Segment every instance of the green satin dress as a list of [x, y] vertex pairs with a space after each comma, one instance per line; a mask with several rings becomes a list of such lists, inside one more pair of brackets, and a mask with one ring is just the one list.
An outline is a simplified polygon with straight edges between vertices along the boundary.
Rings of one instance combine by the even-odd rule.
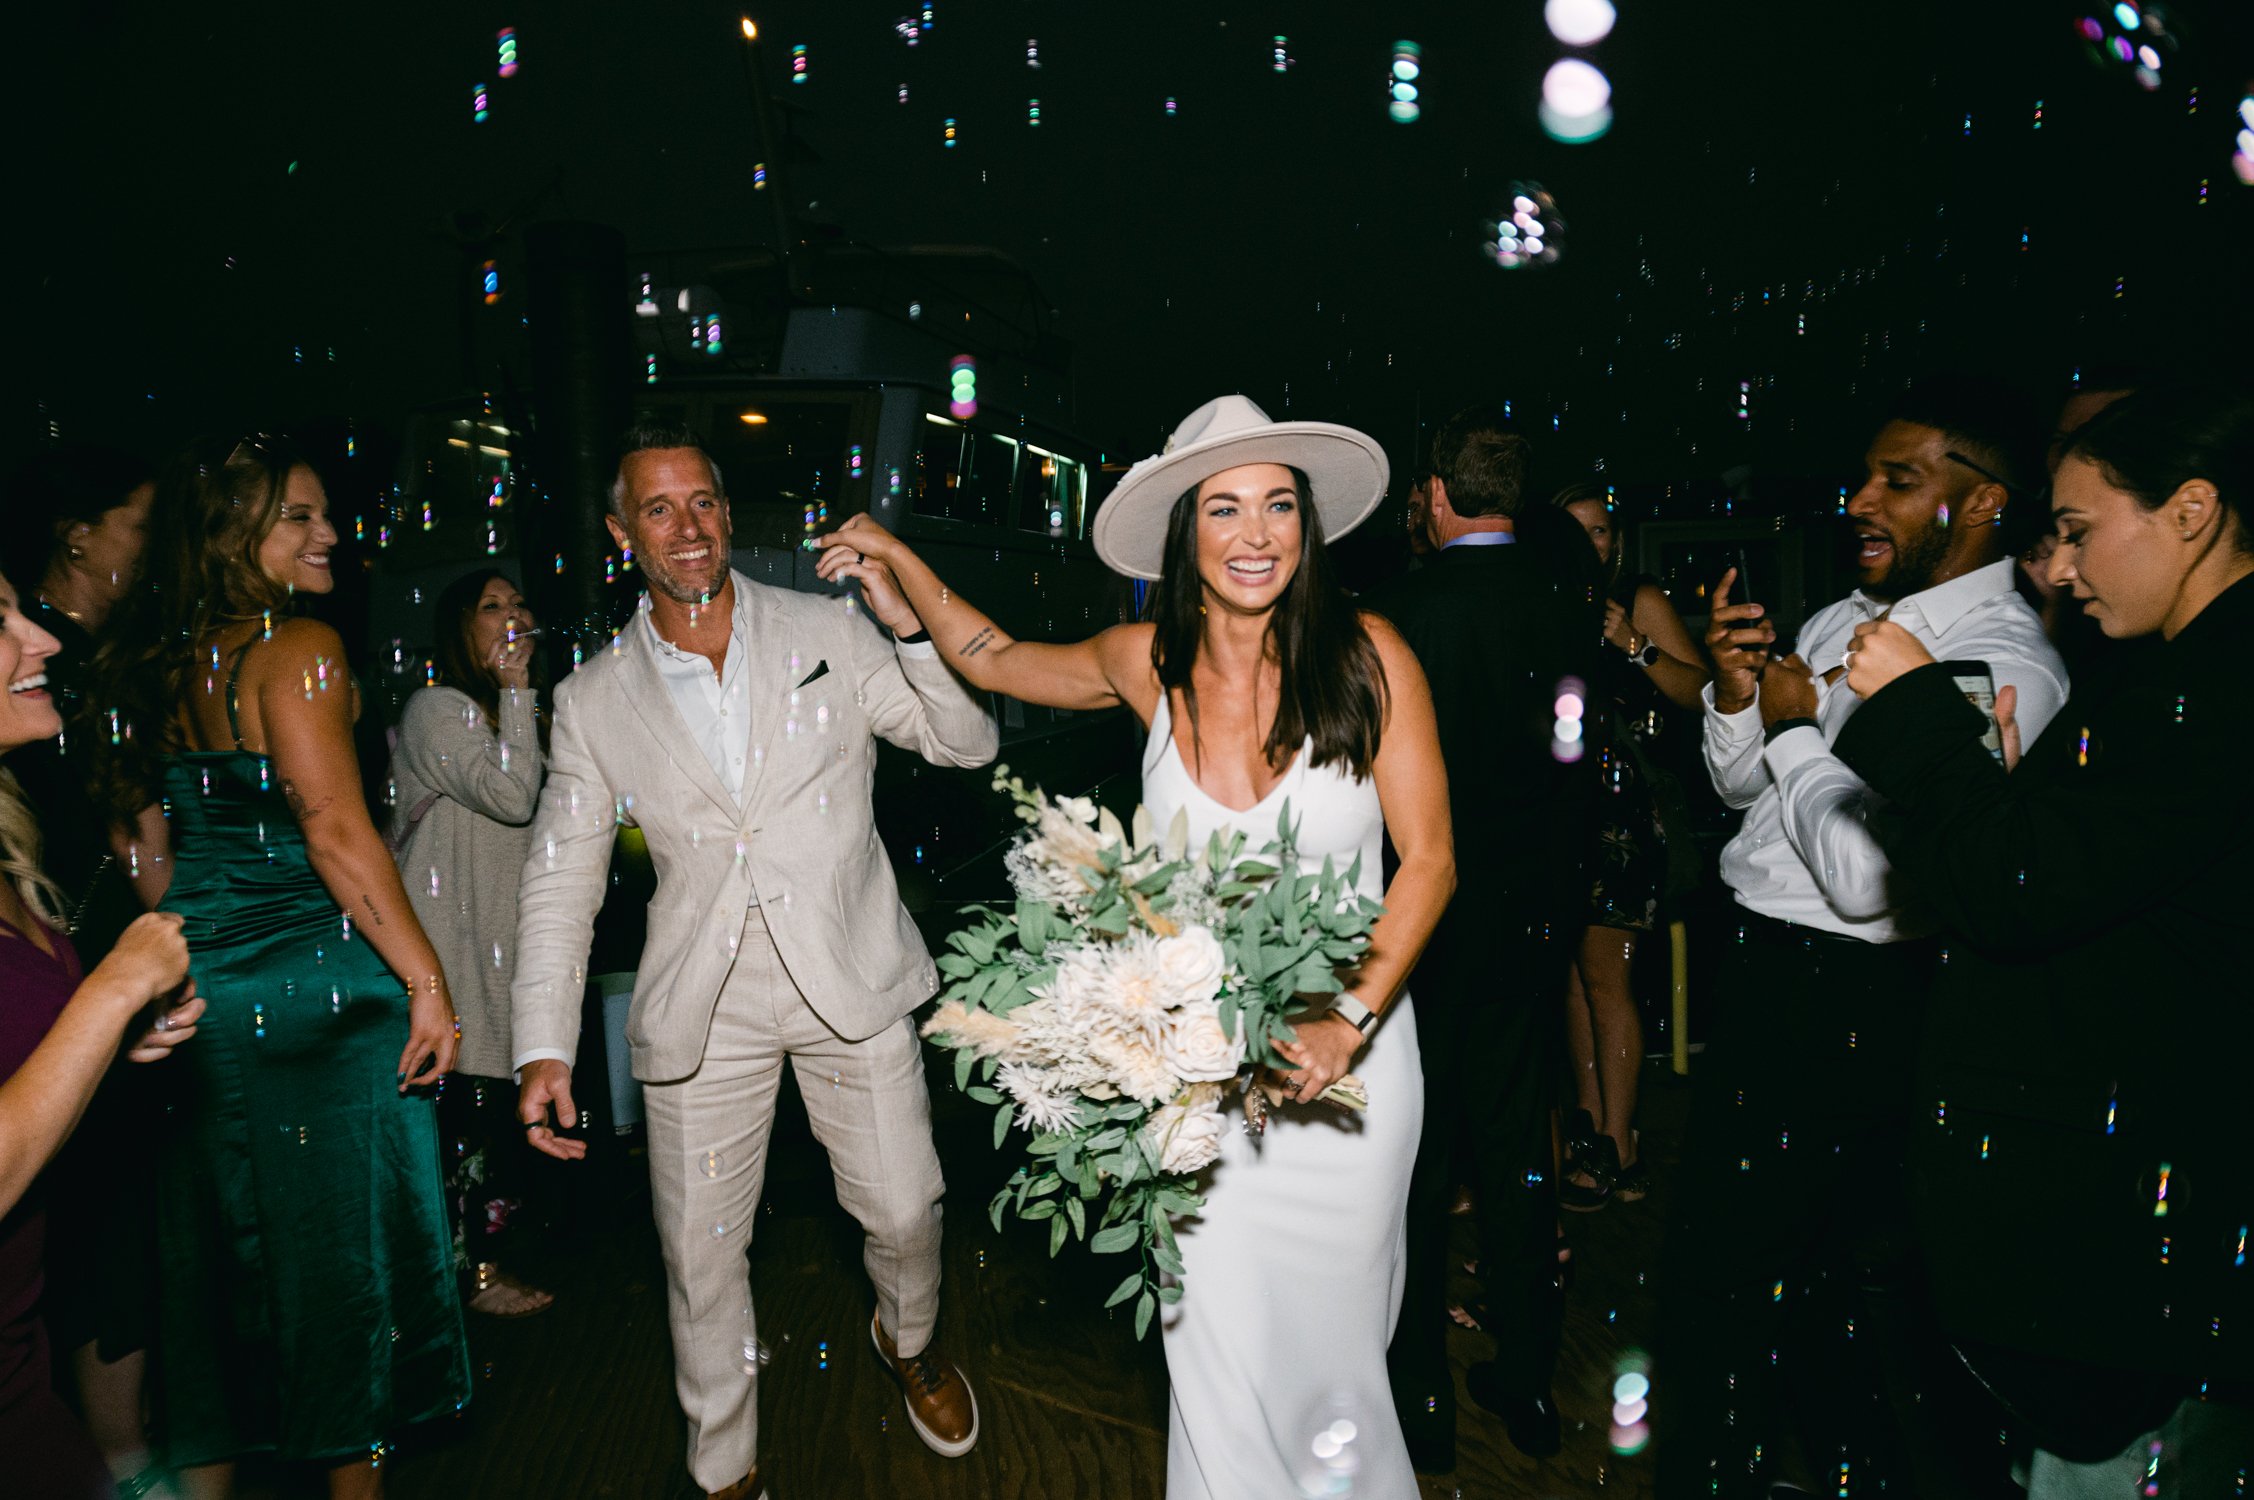
[[345, 918], [311, 866], [302, 835], [266, 757], [242, 750], [235, 691], [247, 645], [233, 662], [226, 697], [236, 750], [176, 754], [164, 766], [174, 870], [164, 907], [184, 916], [194, 982], [208, 1007], [195, 1038], [175, 1056], [183, 1093], [159, 1141], [159, 1406], [169, 1462], [192, 1466], [264, 1451], [291, 1460], [336, 1461], [366, 1454], [410, 1423], [461, 1408], [469, 1396], [468, 1359], [441, 1182], [433, 1102], [397, 1093], [397, 1066], [409, 1029], [409, 992]]

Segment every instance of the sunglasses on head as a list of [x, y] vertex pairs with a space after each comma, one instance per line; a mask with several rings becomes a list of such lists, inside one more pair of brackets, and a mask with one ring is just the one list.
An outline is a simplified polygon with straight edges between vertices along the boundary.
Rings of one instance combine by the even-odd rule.
[[2041, 491], [2030, 491], [2007, 480], [1990, 469], [1952, 449], [1944, 452], [1944, 458], [1965, 467], [2005, 489], [2008, 495], [2015, 496], [2027, 495], [2040, 498]]

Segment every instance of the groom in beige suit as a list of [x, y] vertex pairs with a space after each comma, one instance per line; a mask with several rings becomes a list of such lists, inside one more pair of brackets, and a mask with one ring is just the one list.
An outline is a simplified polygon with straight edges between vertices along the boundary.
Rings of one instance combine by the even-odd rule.
[[707, 1493], [745, 1500], [764, 1494], [757, 1468], [757, 1361], [747, 1259], [782, 1065], [794, 1061], [812, 1127], [831, 1158], [839, 1199], [866, 1229], [865, 1263], [877, 1294], [871, 1341], [902, 1387], [911, 1423], [928, 1447], [951, 1458], [969, 1451], [979, 1431], [975, 1398], [960, 1371], [930, 1348], [939, 1297], [941, 1178], [912, 1011], [936, 990], [936, 975], [874, 830], [870, 796], [878, 735], [939, 765], [977, 767], [998, 749], [993, 719], [939, 658], [904, 600], [880, 580], [863, 583], [865, 612], [894, 633], [890, 642], [848, 601], [767, 588], [729, 570], [730, 518], [721, 476], [690, 430], [643, 426], [626, 435], [607, 525], [650, 582], [641, 617], [557, 687], [550, 771], [523, 876], [513, 1019], [522, 1118], [535, 1148], [571, 1160], [586, 1147], [554, 1132], [578, 1122], [570, 1087], [589, 949], [618, 822], [640, 827], [659, 875], [627, 1029], [634, 1075], [644, 1083], [654, 1207], [668, 1273], [670, 1319], [691, 1473]]

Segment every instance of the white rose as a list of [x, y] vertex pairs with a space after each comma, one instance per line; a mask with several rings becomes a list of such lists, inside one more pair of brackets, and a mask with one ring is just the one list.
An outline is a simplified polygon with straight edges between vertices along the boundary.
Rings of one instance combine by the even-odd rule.
[[1200, 925], [1191, 925], [1175, 936], [1162, 939], [1157, 944], [1159, 970], [1169, 988], [1179, 996], [1177, 1004], [1211, 1001], [1218, 993], [1227, 965], [1225, 951], [1210, 930]]
[[1207, 1082], [1186, 1090], [1173, 1102], [1153, 1114], [1146, 1127], [1160, 1156], [1160, 1170], [1167, 1172], [1194, 1172], [1213, 1162], [1220, 1153], [1228, 1122], [1219, 1108], [1220, 1088]]
[[1154, 1104], [1177, 1090], [1179, 1083], [1156, 1048], [1133, 1036], [1114, 1035], [1101, 1038], [1093, 1049], [1094, 1055], [1122, 1096]]
[[1205, 1001], [1179, 1009], [1171, 1018], [1160, 1049], [1167, 1066], [1180, 1077], [1191, 1082], [1217, 1082], [1232, 1078], [1243, 1064], [1241, 1038], [1232, 1039], [1223, 1029], [1215, 1002]]

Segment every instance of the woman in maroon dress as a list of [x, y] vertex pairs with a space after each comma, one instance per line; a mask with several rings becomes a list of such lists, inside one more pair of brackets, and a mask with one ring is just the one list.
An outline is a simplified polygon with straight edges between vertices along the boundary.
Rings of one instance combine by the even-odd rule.
[[[116, 1493], [101, 1454], [51, 1388], [51, 1355], [38, 1313], [46, 1216], [36, 1177], [71, 1131], [136, 1014], [179, 988], [187, 972], [187, 951], [178, 917], [150, 914], [135, 921], [94, 974], [82, 980], [78, 960], [56, 922], [57, 889], [39, 870], [36, 825], [12, 775], [0, 766], [0, 1466], [9, 1494], [23, 1500], [84, 1500]], [[20, 612], [12, 588], [0, 584], [0, 754], [58, 734], [62, 723], [44, 686], [44, 663], [57, 647], [54, 638]], [[202, 1003], [186, 995], [136, 1044], [131, 1056], [153, 1061], [190, 1036]]]

